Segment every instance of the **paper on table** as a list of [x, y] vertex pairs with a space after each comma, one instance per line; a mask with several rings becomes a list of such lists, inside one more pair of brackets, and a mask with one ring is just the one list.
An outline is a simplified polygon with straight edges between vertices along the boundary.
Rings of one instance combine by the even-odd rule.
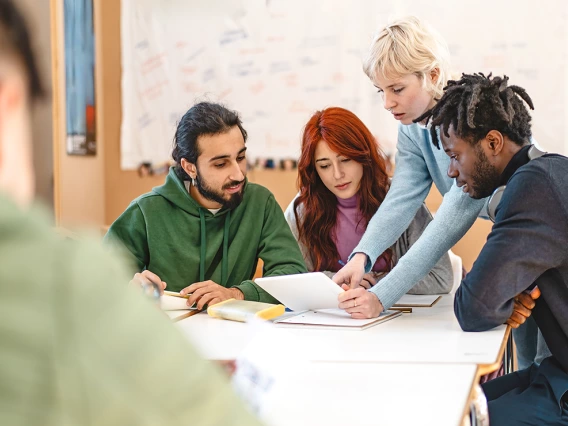
[[442, 297], [439, 295], [414, 295], [406, 294], [401, 297], [398, 302], [393, 305], [395, 307], [432, 307]]
[[387, 311], [382, 313], [378, 318], [364, 319], [353, 319], [348, 313], [341, 309], [324, 309], [322, 310], [302, 312], [297, 315], [287, 317], [281, 320], [276, 320], [273, 322], [280, 324], [290, 324], [339, 327], [342, 328], [361, 328], [376, 323], [382, 322], [402, 314], [397, 311]]
[[272, 323], [254, 318], [241, 326], [250, 328], [249, 334], [254, 334], [253, 338], [239, 355], [236, 361], [236, 371], [232, 378], [233, 387], [242, 398], [247, 402], [249, 407], [259, 418], [263, 419], [271, 413], [271, 406], [275, 404], [275, 395], [282, 395], [282, 390], [289, 390], [295, 384], [291, 382], [294, 371], [301, 370], [307, 367], [308, 362], [303, 351], [297, 349], [302, 346], [297, 337], [293, 334], [281, 329], [276, 333]]
[[161, 309], [165, 311], [182, 310], [193, 310], [197, 309], [195, 306], [191, 307], [187, 306], [187, 300], [189, 299], [178, 297], [170, 296], [165, 294], [161, 296], [160, 303]]
[[175, 310], [163, 311], [164, 314], [168, 316], [170, 320], [176, 322], [187, 317], [191, 314], [195, 313], [196, 311], [192, 309], [188, 309], [184, 310]]

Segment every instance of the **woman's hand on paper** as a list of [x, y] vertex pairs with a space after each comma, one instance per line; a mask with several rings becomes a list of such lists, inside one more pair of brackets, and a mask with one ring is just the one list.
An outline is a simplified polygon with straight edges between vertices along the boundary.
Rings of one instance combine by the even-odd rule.
[[360, 285], [363, 278], [365, 274], [365, 266], [367, 259], [367, 255], [363, 253], [356, 253], [350, 261], [342, 268], [336, 273], [332, 279], [334, 282], [341, 286], [344, 284], [348, 284], [352, 288], [356, 288]]
[[362, 282], [361, 280], [360, 286], [367, 290], [374, 286], [377, 282], [377, 277], [375, 273], [371, 272], [372, 273], [367, 273], [363, 275]]
[[159, 292], [159, 296], [163, 295], [163, 292], [167, 286], [166, 282], [162, 281], [160, 277], [148, 270], [146, 270], [140, 273], [136, 273], [133, 278], [130, 282], [130, 284], [140, 288], [145, 292], [150, 293], [155, 289]]
[[539, 298], [541, 294], [539, 288], [535, 287], [530, 293], [523, 292], [514, 298], [514, 308], [511, 317], [505, 322], [513, 328], [517, 328], [521, 325], [531, 316], [532, 310], [535, 306], [535, 300]]
[[195, 302], [197, 309], [202, 310], [205, 305], [212, 305], [230, 299], [244, 300], [244, 295], [238, 288], [227, 288], [220, 285], [211, 280], [195, 283], [179, 291], [181, 295], [189, 295], [187, 306], [193, 306]]
[[346, 291], [338, 296], [339, 308], [343, 309], [355, 319], [365, 319], [378, 317], [384, 309], [382, 304], [375, 294], [360, 287], [353, 289], [343, 283], [342, 288]]

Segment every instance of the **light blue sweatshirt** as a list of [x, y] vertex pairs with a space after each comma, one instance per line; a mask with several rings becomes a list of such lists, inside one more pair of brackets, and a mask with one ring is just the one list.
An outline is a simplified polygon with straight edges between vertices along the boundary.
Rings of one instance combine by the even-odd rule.
[[417, 124], [399, 126], [396, 167], [391, 187], [377, 212], [369, 223], [362, 239], [349, 258], [360, 251], [369, 257], [366, 266], [367, 273], [380, 254], [393, 244], [407, 228], [426, 198], [433, 182], [444, 197], [442, 203], [433, 220], [427, 227], [420, 238], [399, 261], [388, 276], [370, 290], [377, 295], [386, 310], [395, 303], [431, 270], [441, 257], [458, 242], [474, 223], [486, 200], [475, 200], [463, 192], [447, 174], [450, 159], [442, 149], [438, 149], [433, 145], [428, 129]]

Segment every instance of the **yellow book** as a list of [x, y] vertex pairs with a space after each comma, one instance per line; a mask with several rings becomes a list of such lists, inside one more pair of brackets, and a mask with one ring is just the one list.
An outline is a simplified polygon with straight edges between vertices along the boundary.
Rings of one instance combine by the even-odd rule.
[[268, 320], [275, 318], [281, 315], [285, 312], [285, 308], [282, 304], [277, 305], [259, 302], [231, 299], [227, 300], [208, 307], [207, 312], [210, 317], [225, 319], [234, 321], [245, 322], [252, 317]]

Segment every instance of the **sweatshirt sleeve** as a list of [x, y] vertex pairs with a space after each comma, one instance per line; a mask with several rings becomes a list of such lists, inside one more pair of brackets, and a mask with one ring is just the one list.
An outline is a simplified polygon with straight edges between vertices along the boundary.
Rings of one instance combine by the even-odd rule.
[[392, 246], [408, 227], [427, 195], [432, 184], [432, 179], [420, 148], [410, 138], [405, 131], [403, 126], [399, 126], [398, 137], [396, 167], [391, 186], [383, 202], [369, 223], [363, 237], [352, 253], [351, 257], [357, 252], [365, 253], [368, 257], [366, 272], [370, 271], [377, 258], [388, 248]]
[[[446, 251], [430, 271], [407, 292], [410, 294], [434, 294], [449, 293], [453, 285], [453, 273], [450, 258]], [[425, 205], [422, 205], [409, 227], [397, 243], [398, 252], [397, 254], [399, 259], [416, 243], [428, 225], [433, 220], [431, 215]]]
[[[299, 247], [286, 221], [282, 210], [276, 201], [272, 193], [268, 199], [266, 205], [263, 226], [258, 250], [258, 257], [263, 260], [263, 277], [286, 275], [303, 273], [307, 272]], [[250, 300], [271, 303], [278, 303], [278, 301], [259, 287], [251, 280], [247, 280], [236, 286], [243, 292], [246, 300]]]
[[455, 245], [473, 224], [484, 204], [486, 199], [478, 200], [472, 199], [453, 183], [451, 188], [445, 195], [441, 205], [432, 221], [426, 228], [422, 234], [387, 276], [370, 290], [378, 297], [386, 310], [395, 303], [429, 272], [444, 254]]
[[61, 270], [59, 284], [62, 303], [54, 314], [57, 332], [55, 349], [58, 366], [56, 393], [69, 424], [105, 425], [111, 423], [115, 424], [212, 425], [258, 425], [257, 421], [250, 415], [232, 389], [219, 368], [201, 358], [188, 341], [162, 312], [133, 287], [116, 285], [129, 278], [122, 267], [93, 244], [92, 248], [76, 247], [67, 253]]
[[558, 208], [552, 207], [561, 205], [553, 192], [546, 173], [542, 169], [526, 168], [517, 172], [510, 180], [497, 210], [495, 223], [485, 245], [470, 272], [462, 282], [455, 295], [454, 308], [456, 316], [463, 330], [468, 331], [484, 331], [505, 323], [512, 313], [515, 296], [526, 290], [545, 272], [560, 265], [568, 244], [566, 240], [567, 225]]
[[103, 240], [104, 243], [124, 251], [126, 251], [127, 255], [136, 267], [135, 272], [139, 272], [145, 269], [149, 262], [149, 251], [146, 230], [146, 225], [144, 216], [137, 202], [132, 202], [124, 212], [113, 222]]

